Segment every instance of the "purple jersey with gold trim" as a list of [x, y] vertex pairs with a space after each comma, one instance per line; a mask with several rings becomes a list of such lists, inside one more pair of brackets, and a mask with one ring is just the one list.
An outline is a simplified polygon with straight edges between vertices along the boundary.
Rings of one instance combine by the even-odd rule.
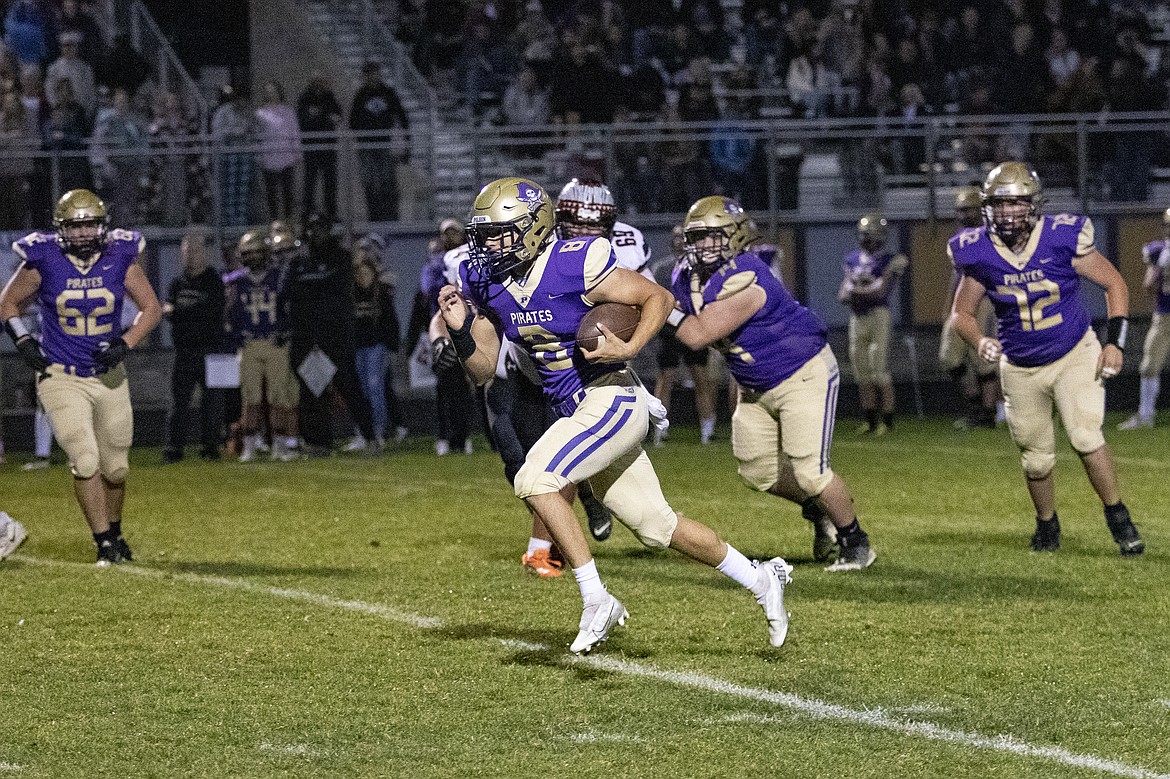
[[570, 400], [577, 392], [601, 377], [625, 368], [625, 363], [589, 363], [577, 350], [575, 340], [580, 321], [593, 306], [585, 297], [618, 267], [610, 242], [606, 238], [584, 237], [552, 242], [540, 255], [523, 279], [510, 279], [503, 285], [488, 281], [467, 261], [459, 266], [461, 288], [480, 311], [488, 312], [505, 337], [530, 355], [537, 368], [545, 395], [555, 404]]
[[958, 271], [983, 285], [994, 306], [998, 323], [997, 336], [1009, 361], [1020, 367], [1036, 367], [1052, 363], [1073, 349], [1091, 326], [1091, 315], [1080, 297], [1080, 277], [1073, 265], [1075, 259], [1095, 250], [1092, 221], [1087, 217], [1069, 214], [1041, 216], [1023, 250], [1018, 255], [981, 227], [962, 231], [948, 241], [948, 251]]
[[763, 289], [766, 294], [765, 304], [733, 333], [712, 345], [725, 355], [728, 368], [738, 383], [753, 390], [766, 392], [791, 376], [826, 345], [826, 328], [814, 313], [796, 301], [763, 260], [755, 253], [744, 253], [725, 264], [701, 287], [699, 277], [688, 264], [678, 263], [672, 278], [672, 291], [684, 314], [696, 314], [705, 306], [753, 286]]
[[278, 295], [282, 280], [282, 270], [278, 267], [270, 267], [257, 277], [248, 268], [241, 268], [224, 276], [228, 309], [227, 318], [231, 335], [238, 340], [266, 340], [274, 338], [284, 324], [278, 305]]
[[1146, 245], [1143, 249], [1143, 258], [1146, 264], [1156, 269], [1158, 274], [1155, 289], [1156, 300], [1155, 307], [1155, 312], [1163, 315], [1170, 314], [1170, 242], [1163, 240], [1156, 240]]
[[[873, 255], [860, 248], [848, 253], [844, 258], [842, 266], [845, 276], [864, 287], [867, 280], [876, 280], [884, 274], [888, 266], [894, 261], [896, 254], [888, 251], [879, 251]], [[856, 315], [861, 316], [877, 308], [889, 306], [889, 297], [894, 285], [889, 285], [879, 298], [864, 302], [850, 303], [850, 307]]]
[[77, 376], [94, 376], [105, 370], [93, 360], [102, 342], [108, 342], [122, 335], [122, 312], [127, 271], [138, 259], [145, 247], [145, 241], [139, 233], [115, 228], [109, 232], [103, 249], [90, 267], [84, 271], [63, 251], [54, 232], [34, 232], [14, 243], [13, 249], [29, 268], [38, 272], [41, 278], [37, 299], [43, 325], [41, 348], [49, 361], [70, 367]]

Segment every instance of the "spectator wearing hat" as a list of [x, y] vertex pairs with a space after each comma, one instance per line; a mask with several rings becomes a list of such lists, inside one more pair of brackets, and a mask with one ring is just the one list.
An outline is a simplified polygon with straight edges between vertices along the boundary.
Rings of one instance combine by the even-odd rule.
[[396, 151], [394, 141], [400, 141], [405, 148], [405, 139], [392, 131], [407, 130], [409, 123], [396, 91], [382, 80], [380, 63], [368, 60], [362, 68], [363, 82], [353, 97], [349, 119], [350, 129], [362, 134], [357, 138], [360, 169], [367, 206], [367, 216], [370, 221], [397, 220], [399, 212], [399, 196], [396, 165], [407, 156]]
[[[306, 141], [308, 147], [304, 153], [304, 171], [302, 209], [305, 214], [319, 210], [314, 198], [319, 179], [322, 201], [320, 210], [332, 219], [337, 217], [337, 156], [334, 139], [314, 138]], [[301, 133], [334, 133], [339, 128], [342, 117], [342, 109], [324, 74], [315, 71], [310, 77], [308, 85], [299, 97], [296, 112]]]
[[70, 30], [60, 34], [61, 55], [47, 68], [46, 82], [49, 86], [49, 97], [51, 102], [56, 102], [56, 86], [62, 78], [68, 80], [72, 87], [74, 97], [84, 110], [87, 122], [92, 121], [97, 103], [97, 94], [94, 70], [90, 64], [81, 59], [80, 54], [82, 35], [76, 31]]

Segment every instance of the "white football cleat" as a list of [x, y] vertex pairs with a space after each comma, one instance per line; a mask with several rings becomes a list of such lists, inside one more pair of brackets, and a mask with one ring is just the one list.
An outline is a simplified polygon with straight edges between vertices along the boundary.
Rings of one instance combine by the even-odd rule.
[[368, 445], [366, 439], [360, 434], [354, 436], [348, 444], [342, 450], [346, 452], [365, 452]]
[[1135, 414], [1128, 419], [1118, 425], [1118, 430], [1125, 431], [1145, 428], [1149, 429], [1154, 427], [1154, 423], [1153, 419], [1144, 419], [1139, 415]]
[[23, 526], [4, 512], [0, 512], [0, 560], [4, 559], [13, 553], [23, 542], [26, 538], [27, 534]]
[[788, 565], [780, 556], [758, 564], [759, 576], [764, 577], [768, 580], [768, 587], [764, 594], [757, 599], [764, 610], [768, 626], [769, 639], [772, 647], [781, 647], [785, 641], [789, 626], [789, 616], [784, 604], [784, 588], [791, 580], [792, 566]]
[[595, 647], [608, 639], [609, 631], [616, 625], [624, 625], [629, 615], [623, 604], [606, 591], [604, 599], [595, 604], [585, 604], [579, 624], [579, 631], [569, 650], [576, 654], [587, 654]]

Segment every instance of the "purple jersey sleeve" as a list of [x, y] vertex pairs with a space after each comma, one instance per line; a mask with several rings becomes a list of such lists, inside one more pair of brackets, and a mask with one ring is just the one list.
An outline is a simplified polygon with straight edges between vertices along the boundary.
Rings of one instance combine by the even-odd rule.
[[76, 263], [61, 248], [54, 233], [35, 232], [15, 242], [13, 248], [30, 269], [36, 270], [41, 278], [37, 301], [43, 324], [42, 350], [51, 362], [65, 365], [78, 376], [94, 376], [103, 370], [93, 359], [102, 344], [122, 335], [122, 309], [125, 296], [125, 279], [130, 266], [135, 263], [144, 247], [142, 236], [133, 231], [115, 230], [110, 233], [105, 246], [92, 265], [86, 268]]
[[672, 284], [672, 291], [682, 310], [689, 314], [697, 313], [705, 306], [754, 286], [761, 288], [766, 294], [764, 305], [745, 323], [730, 335], [713, 345], [725, 355], [728, 367], [738, 383], [753, 390], [766, 391], [781, 383], [822, 350], [827, 343], [825, 326], [814, 313], [797, 302], [760, 257], [752, 253], [745, 253], [724, 265], [702, 286], [690, 267], [679, 265], [676, 269]]
[[1009, 361], [1024, 368], [1050, 364], [1074, 348], [1091, 325], [1091, 317], [1080, 295], [1080, 278], [1073, 264], [1088, 236], [1091, 247], [1092, 226], [1087, 217], [1067, 214], [1043, 216], [1025, 250], [1017, 255], [990, 237], [984, 227], [965, 230], [950, 239], [949, 248], [958, 272], [977, 281], [986, 289], [997, 315], [997, 336]]

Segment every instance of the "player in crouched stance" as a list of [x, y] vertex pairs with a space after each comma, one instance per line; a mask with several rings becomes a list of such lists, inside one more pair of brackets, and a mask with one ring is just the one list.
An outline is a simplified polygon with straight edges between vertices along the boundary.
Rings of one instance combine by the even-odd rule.
[[[139, 233], [121, 229], [107, 230], [107, 211], [103, 202], [89, 190], [71, 190], [56, 203], [53, 220], [55, 232], [35, 232], [12, 244], [22, 263], [0, 295], [0, 314], [24, 361], [38, 373], [37, 394], [71, 463], [75, 494], [96, 541], [98, 565], [118, 564], [132, 560], [131, 550], [122, 535], [121, 523], [133, 430], [133, 418], [123, 358], [159, 323], [162, 308], [139, 262], [146, 243]], [[41, 344], [26, 330], [19, 317], [25, 302], [35, 297], [42, 316], [44, 336]], [[121, 332], [123, 299], [128, 294], [140, 311], [130, 329]]]
[[[582, 530], [563, 491], [588, 479], [607, 507], [649, 548], [674, 548], [725, 573], [751, 591], [765, 611], [771, 644], [781, 646], [789, 628], [782, 593], [792, 570], [780, 557], [755, 565], [706, 526], [676, 513], [663, 498], [658, 478], [641, 444], [649, 428], [651, 397], [626, 364], [659, 330], [673, 304], [669, 293], [638, 274], [617, 266], [609, 240], [597, 237], [556, 240], [552, 201], [540, 186], [526, 179], [504, 178], [485, 185], [475, 200], [468, 230], [471, 257], [460, 268], [461, 283], [475, 310], [452, 284], [439, 291], [440, 309], [454, 346], [471, 378], [482, 384], [495, 373], [501, 333], [528, 353], [536, 364], [544, 390], [559, 417], [532, 447], [515, 479], [515, 492], [539, 515], [573, 569], [585, 604], [571, 652], [586, 653], [607, 639], [610, 629], [625, 622], [628, 610], [604, 587]], [[612, 301], [640, 307], [642, 320], [627, 342], [608, 334], [593, 352], [578, 349], [574, 340], [582, 319], [594, 304]]]
[[837, 558], [827, 571], [859, 570], [871, 566], [876, 556], [853, 511], [853, 501], [843, 480], [829, 465], [840, 373], [821, 320], [792, 297], [762, 259], [748, 249], [760, 236], [752, 220], [734, 200], [713, 195], [698, 200], [688, 211], [683, 228], [689, 263], [674, 276], [672, 291], [679, 307], [671, 313], [668, 326], [677, 327], [677, 339], [694, 350], [711, 345], [722, 352], [741, 393], [732, 420], [732, 444], [741, 477], [752, 487], [801, 504], [804, 517], [814, 523], [814, 559], [827, 561], [837, 545]]
[[[988, 174], [981, 192], [984, 226], [962, 231], [948, 242], [948, 250], [961, 277], [953, 305], [952, 322], [963, 338], [978, 349], [981, 358], [999, 363], [1009, 431], [1021, 451], [1027, 486], [1036, 511], [1036, 529], [1030, 544], [1034, 551], [1057, 551], [1061, 536], [1054, 489], [1055, 439], [1052, 410], [1054, 402], [1072, 445], [1079, 454], [1093, 488], [1103, 502], [1106, 522], [1123, 556], [1142, 554], [1145, 546], [1120, 495], [1115, 469], [1102, 433], [1105, 408], [1104, 380], [1116, 376], [1121, 367], [1127, 331], [1128, 291], [1119, 271], [1095, 248], [1093, 224], [1086, 216], [1067, 214], [1040, 216], [1041, 192], [1039, 177], [1023, 162], [1003, 162]], [[1090, 314], [1080, 299], [1081, 276], [1104, 287], [1109, 320], [1104, 348], [1093, 331]], [[985, 336], [974, 316], [984, 294], [990, 295], [997, 316], [997, 337]]]

